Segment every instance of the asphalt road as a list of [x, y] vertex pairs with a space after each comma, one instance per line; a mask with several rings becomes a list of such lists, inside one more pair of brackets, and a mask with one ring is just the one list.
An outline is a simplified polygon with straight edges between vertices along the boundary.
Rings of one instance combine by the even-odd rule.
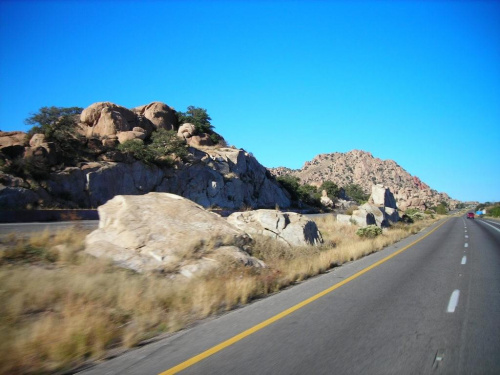
[[91, 231], [98, 228], [99, 222], [98, 220], [82, 220], [78, 221], [70, 221], [48, 222], [13, 223], [4, 223], [0, 224], [0, 237], [12, 233], [19, 235], [28, 235], [47, 230], [54, 232], [70, 228], [81, 228], [85, 230]]
[[182, 374], [500, 374], [500, 225], [496, 221], [470, 220], [455, 216], [380, 252], [348, 264], [270, 297], [201, 324], [93, 367], [81, 374], [143, 374], [176, 373], [175, 366], [180, 365]]

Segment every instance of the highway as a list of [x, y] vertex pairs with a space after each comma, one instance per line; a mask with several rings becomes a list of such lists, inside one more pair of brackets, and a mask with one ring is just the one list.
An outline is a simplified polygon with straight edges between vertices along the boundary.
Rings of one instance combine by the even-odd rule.
[[88, 369], [80, 374], [169, 374], [179, 372], [185, 374], [500, 374], [500, 224], [491, 220], [469, 220], [462, 217], [452, 217], [382, 251], [338, 268], [267, 298], [175, 334]]
[[20, 236], [26, 236], [34, 233], [46, 231], [55, 232], [66, 229], [75, 227], [90, 231], [97, 229], [99, 224], [99, 220], [81, 220], [79, 221], [69, 221], [47, 222], [12, 223], [0, 223], [0, 236], [4, 236], [13, 233]]

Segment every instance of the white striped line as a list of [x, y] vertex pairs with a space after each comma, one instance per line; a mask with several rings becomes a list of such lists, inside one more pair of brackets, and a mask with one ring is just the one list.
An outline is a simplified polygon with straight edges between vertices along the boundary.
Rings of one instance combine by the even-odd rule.
[[454, 313], [458, 303], [460, 292], [459, 290], [454, 290], [452, 294], [451, 295], [447, 309], [447, 312], [450, 313]]
[[482, 222], [487, 225], [500, 232], [500, 229], [499, 229], [496, 227], [490, 224], [489, 224], [483, 220]]
[[468, 247], [468, 243], [465, 243], [464, 246], [466, 249]]
[[464, 255], [461, 262], [462, 265], [465, 265], [467, 260], [467, 257]]
[[465, 235], [465, 238], [469, 238], [469, 236], [467, 235]]

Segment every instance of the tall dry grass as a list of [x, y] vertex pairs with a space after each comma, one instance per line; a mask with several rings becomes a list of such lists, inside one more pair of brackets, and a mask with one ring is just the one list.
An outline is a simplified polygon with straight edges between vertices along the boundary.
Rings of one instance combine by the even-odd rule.
[[[12, 236], [0, 239], [0, 295], [2, 299], [0, 306], [0, 374], [52, 373], [77, 367], [86, 361], [102, 358], [112, 349], [128, 348], [165, 332], [174, 332], [200, 319], [243, 305], [256, 298], [265, 296], [290, 285], [381, 249], [429, 225], [429, 220], [410, 225], [398, 225], [374, 239], [360, 239], [355, 235], [356, 227], [339, 224], [331, 217], [324, 217], [316, 220], [325, 240], [324, 245], [291, 248], [269, 237], [255, 237], [250, 253], [266, 263], [267, 269], [250, 269], [231, 259], [222, 257], [217, 260], [224, 265], [208, 274], [189, 280], [171, 279], [158, 275], [144, 275], [115, 267], [107, 261], [90, 257], [83, 252], [84, 231], [71, 229], [54, 234], [44, 232], [26, 239]], [[195, 242], [190, 250], [185, 250], [187, 256], [198, 256], [201, 243]], [[215, 246], [213, 240], [207, 239], [205, 246]]]

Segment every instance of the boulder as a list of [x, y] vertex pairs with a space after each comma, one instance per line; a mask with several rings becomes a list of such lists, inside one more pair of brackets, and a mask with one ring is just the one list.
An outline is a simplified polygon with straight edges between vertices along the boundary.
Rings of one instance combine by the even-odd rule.
[[396, 223], [399, 219], [399, 215], [397, 210], [389, 207], [382, 207], [369, 203], [365, 203], [353, 212], [352, 218], [357, 224], [361, 226], [376, 225], [380, 227], [388, 227], [392, 223]]
[[352, 225], [352, 219], [351, 215], [339, 214], [338, 214], [336, 218], [336, 221], [343, 224]]
[[292, 246], [297, 246], [318, 245], [323, 242], [322, 237], [314, 221], [308, 219], [304, 216], [296, 213], [284, 213], [279, 211], [262, 209], [260, 210], [232, 213], [227, 219], [228, 223], [250, 234], [259, 234], [272, 237]]
[[4, 132], [0, 131], [0, 151], [7, 156], [15, 158], [23, 155], [26, 143], [26, 133], [18, 131]]
[[152, 102], [150, 104], [133, 108], [132, 111], [136, 114], [145, 118], [150, 121], [153, 125], [156, 130], [162, 128], [168, 130], [176, 130], [178, 123], [177, 117], [174, 109], [163, 103], [159, 102]]
[[180, 138], [186, 139], [192, 137], [195, 133], [196, 129], [194, 124], [188, 123], [184, 123], [179, 128], [177, 133]]
[[208, 146], [213, 146], [214, 144], [209, 134], [205, 133], [202, 133], [197, 135], [193, 135], [186, 140], [189, 146], [193, 147]]
[[32, 147], [37, 147], [42, 146], [45, 142], [46, 144], [45, 136], [44, 134], [38, 133], [32, 136], [29, 142], [29, 146]]
[[97, 137], [101, 138], [114, 135], [121, 131], [131, 131], [137, 124], [137, 119], [135, 113], [124, 107], [108, 102], [99, 102], [93, 104], [82, 111], [80, 118], [81, 123], [85, 125], [82, 130], [85, 136], [89, 138], [97, 136]]
[[241, 249], [252, 241], [247, 234], [231, 225], [224, 219], [189, 200], [176, 195], [165, 193], [150, 193], [142, 196], [117, 196], [98, 208], [100, 220], [98, 229], [86, 236], [86, 252], [98, 257], [110, 258], [119, 265], [139, 272], [158, 271], [178, 271], [187, 276], [203, 272], [210, 268], [206, 264], [217, 263], [217, 256], [229, 255], [245, 264], [261, 268], [264, 264]]
[[4, 132], [0, 131], [0, 149], [3, 149], [4, 147], [17, 146], [22, 146], [24, 147], [26, 143], [26, 133], [18, 131], [6, 132]]
[[330, 208], [334, 208], [335, 206], [335, 205], [332, 199], [328, 197], [326, 190], [322, 190], [322, 195], [320, 199], [321, 204], [326, 207]]
[[370, 198], [373, 203], [378, 206], [389, 207], [395, 209], [397, 209], [396, 201], [392, 193], [389, 188], [384, 186], [380, 184], [372, 185], [372, 193]]
[[145, 130], [139, 127], [134, 127], [132, 131], [129, 131], [119, 132], [117, 136], [118, 136], [118, 140], [120, 144], [130, 140], [135, 140], [137, 139], [142, 140], [146, 139], [147, 134]]

